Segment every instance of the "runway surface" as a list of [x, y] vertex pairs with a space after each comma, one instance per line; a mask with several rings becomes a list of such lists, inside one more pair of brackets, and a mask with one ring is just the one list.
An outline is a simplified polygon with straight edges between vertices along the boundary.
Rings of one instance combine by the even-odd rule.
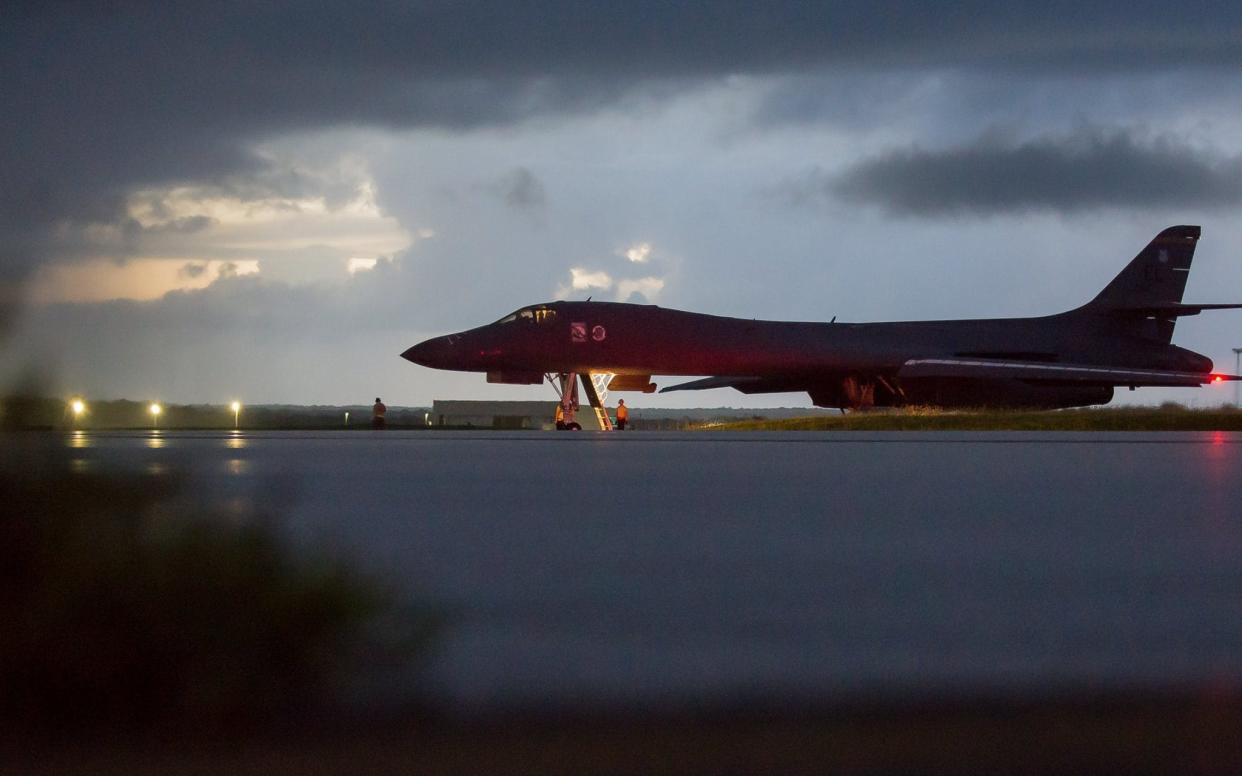
[[160, 477], [187, 471], [205, 499], [231, 512], [276, 511], [297, 540], [330, 541], [401, 582], [413, 600], [431, 601], [452, 612], [452, 624], [428, 667], [432, 692], [463, 711], [529, 704], [648, 705], [778, 698], [788, 700], [894, 695], [1170, 687], [1238, 688], [1242, 679], [1242, 435], [1226, 433], [712, 433], [390, 432], [90, 433], [28, 437], [21, 443], [65, 446], [81, 471], [118, 468]]

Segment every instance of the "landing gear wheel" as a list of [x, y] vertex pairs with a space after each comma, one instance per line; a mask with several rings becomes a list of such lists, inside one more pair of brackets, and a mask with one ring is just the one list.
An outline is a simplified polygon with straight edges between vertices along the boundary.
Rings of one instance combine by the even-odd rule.
[[570, 423], [566, 424], [566, 429], [572, 431], [581, 431], [582, 429], [581, 425], [575, 421]]

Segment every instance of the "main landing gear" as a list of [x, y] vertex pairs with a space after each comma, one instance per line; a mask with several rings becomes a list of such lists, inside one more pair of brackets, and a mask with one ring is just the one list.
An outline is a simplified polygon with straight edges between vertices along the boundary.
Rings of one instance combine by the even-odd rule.
[[901, 385], [895, 382], [891, 382], [882, 375], [862, 375], [852, 374], [844, 377], [837, 382], [814, 388], [808, 391], [814, 405], [822, 407], [836, 407], [844, 414], [848, 411], [866, 411], [878, 407], [893, 407], [907, 403], [907, 396]]

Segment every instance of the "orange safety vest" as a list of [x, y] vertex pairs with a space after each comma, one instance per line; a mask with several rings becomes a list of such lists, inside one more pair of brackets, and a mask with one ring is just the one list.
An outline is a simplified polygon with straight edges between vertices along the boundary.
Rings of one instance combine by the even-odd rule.
[[618, 405], [616, 412], [616, 417], [618, 421], [628, 419], [628, 408], [624, 405]]
[[386, 406], [381, 403], [376, 403], [373, 407], [373, 416], [378, 417], [384, 417], [386, 410]]

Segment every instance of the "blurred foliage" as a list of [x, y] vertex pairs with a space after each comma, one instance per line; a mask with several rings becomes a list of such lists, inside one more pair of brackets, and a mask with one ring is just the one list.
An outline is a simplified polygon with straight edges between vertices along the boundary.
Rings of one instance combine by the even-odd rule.
[[375, 662], [408, 662], [425, 648], [438, 627], [435, 616], [397, 610], [395, 593], [323, 552], [285, 546], [270, 519], [236, 520], [195, 505], [184, 477], [76, 471], [66, 456], [43, 445], [23, 445], [19, 465], [0, 470], [0, 686], [0, 716], [30, 729], [71, 732], [85, 727], [208, 731], [304, 719], [340, 700], [351, 679]]
[[5, 430], [34, 429], [50, 429], [60, 424], [62, 416], [66, 414], [66, 405], [60, 401], [29, 395], [18, 394], [6, 396], [0, 400], [0, 429]]

